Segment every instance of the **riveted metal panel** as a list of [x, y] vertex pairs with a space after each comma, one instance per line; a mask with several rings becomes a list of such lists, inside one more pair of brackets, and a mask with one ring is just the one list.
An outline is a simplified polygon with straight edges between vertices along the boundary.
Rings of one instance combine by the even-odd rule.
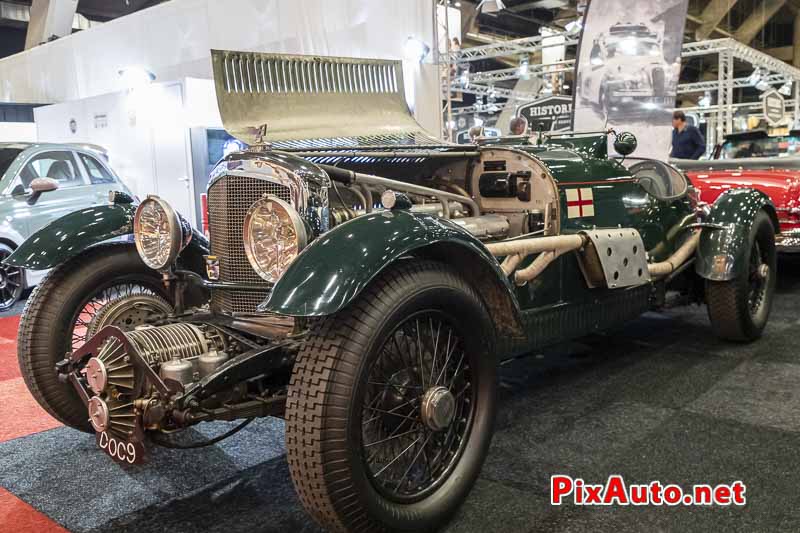
[[[611, 288], [619, 288], [640, 285], [651, 280], [647, 264], [647, 256], [642, 239], [638, 231], [632, 228], [607, 228], [580, 232], [589, 238], [591, 244], [584, 253], [584, 259], [581, 263], [590, 286], [605, 286]], [[597, 259], [604, 279], [604, 283], [598, 283], [594, 276], [590, 275], [584, 263], [593, 262]], [[587, 261], [587, 256], [591, 256], [592, 261]]]

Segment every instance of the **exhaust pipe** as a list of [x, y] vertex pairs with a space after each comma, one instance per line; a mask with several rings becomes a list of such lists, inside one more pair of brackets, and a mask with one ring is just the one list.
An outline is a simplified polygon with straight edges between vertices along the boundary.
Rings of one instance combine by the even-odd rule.
[[698, 246], [701, 233], [701, 230], [695, 230], [691, 237], [678, 248], [666, 261], [648, 264], [648, 269], [651, 277], [658, 278], [666, 276], [672, 273], [689, 259], [694, 253]]

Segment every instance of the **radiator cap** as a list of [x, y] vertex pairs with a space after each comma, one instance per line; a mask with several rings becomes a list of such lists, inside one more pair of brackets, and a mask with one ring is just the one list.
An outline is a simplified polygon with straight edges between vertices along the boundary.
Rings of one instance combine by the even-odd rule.
[[384, 207], [388, 209], [394, 210], [398, 209], [407, 210], [411, 208], [413, 204], [408, 196], [402, 193], [389, 190], [385, 190], [381, 196], [381, 202]]

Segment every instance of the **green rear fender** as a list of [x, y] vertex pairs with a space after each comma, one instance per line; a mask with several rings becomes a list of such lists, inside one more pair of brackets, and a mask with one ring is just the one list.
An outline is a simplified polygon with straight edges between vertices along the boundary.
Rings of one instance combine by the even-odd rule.
[[778, 228], [778, 220], [774, 206], [768, 196], [761, 192], [753, 189], [742, 188], [729, 190], [719, 197], [711, 208], [711, 212], [706, 222], [723, 226], [725, 229], [709, 228], [703, 229], [697, 251], [695, 269], [699, 276], [714, 281], [724, 281], [734, 279], [744, 273], [748, 267], [746, 260], [748, 239], [752, 223], [760, 210], [764, 210], [770, 217], [774, 227]]
[[296, 317], [313, 317], [330, 315], [344, 308], [360, 294], [371, 280], [392, 263], [408, 256], [432, 258], [449, 264], [468, 279], [482, 295], [497, 322], [506, 321], [513, 332], [518, 333], [519, 306], [511, 286], [496, 260], [477, 239], [455, 224], [445, 219], [398, 210], [364, 215], [340, 226], [320, 237], [301, 253], [277, 283], [258, 310]]
[[[87, 208], [70, 213], [52, 222], [24, 241], [5, 262], [13, 266], [33, 270], [49, 269], [65, 262], [89, 248], [103, 242], [133, 234], [133, 219], [137, 205], [130, 204], [110, 204]], [[181, 261], [185, 267], [199, 273], [204, 273], [202, 254], [208, 254], [208, 246], [205, 237], [195, 231], [191, 242], [181, 255]]]

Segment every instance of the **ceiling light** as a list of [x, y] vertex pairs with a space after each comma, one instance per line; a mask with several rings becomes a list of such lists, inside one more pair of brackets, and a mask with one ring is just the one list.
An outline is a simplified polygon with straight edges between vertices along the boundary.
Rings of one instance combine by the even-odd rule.
[[494, 13], [505, 9], [506, 7], [502, 0], [482, 0], [479, 5], [478, 8], [479, 11], [485, 13]]
[[698, 102], [698, 106], [704, 108], [710, 107], [712, 99], [711, 100], [711, 95], [709, 91], [704, 92], [704, 96], [700, 98]]
[[790, 81], [786, 81], [778, 90], [779, 93], [785, 96], [791, 96], [792, 92], [792, 82]]
[[518, 74], [522, 79], [527, 80], [529, 79], [529, 60], [527, 56], [521, 60], [519, 65]]
[[156, 78], [155, 74], [140, 66], [128, 66], [118, 71], [118, 73], [126, 87], [130, 89], [133, 89], [146, 86], [153, 82]]
[[568, 36], [576, 36], [582, 31], [583, 27], [583, 23], [581, 19], [576, 19], [566, 24], [565, 29]]
[[755, 88], [758, 90], [763, 92], [768, 90], [771, 89], [771, 85], [765, 80], [762, 79], [755, 84]]
[[484, 123], [484, 121], [480, 118], [476, 116], [474, 118], [474, 126], [482, 126]]
[[408, 37], [407, 41], [406, 41], [404, 50], [406, 59], [413, 62], [419, 62], [421, 63], [430, 52], [430, 47], [422, 41], [413, 37]]
[[756, 68], [747, 79], [748, 84], [754, 86], [759, 83], [762, 77], [761, 70], [758, 68]]
[[469, 87], [469, 72], [468, 70], [464, 70], [459, 77], [459, 83], [461, 87], [465, 88]]

